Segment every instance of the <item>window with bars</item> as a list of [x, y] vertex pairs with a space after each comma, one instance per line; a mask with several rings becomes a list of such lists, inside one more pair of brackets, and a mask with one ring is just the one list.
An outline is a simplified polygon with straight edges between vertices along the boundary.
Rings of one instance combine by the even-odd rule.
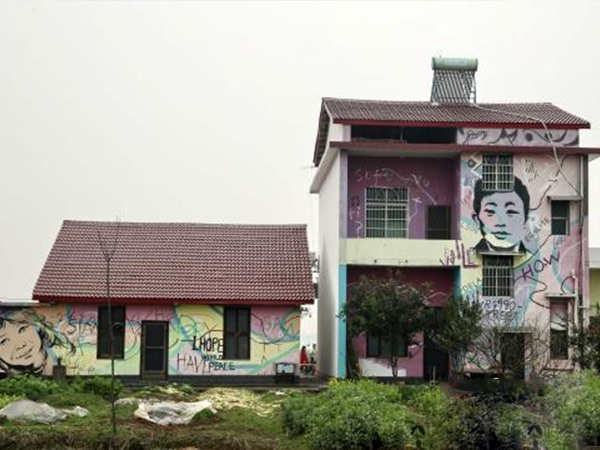
[[226, 307], [224, 311], [224, 353], [223, 358], [227, 360], [245, 360], [250, 359], [250, 312], [249, 308], [240, 308]]
[[451, 237], [450, 206], [445, 206], [433, 205], [428, 207], [427, 216], [427, 222], [426, 239], [450, 239]]
[[513, 293], [514, 282], [513, 275], [513, 256], [501, 256], [483, 255], [483, 264], [482, 293], [483, 297], [498, 297], [513, 298]]
[[568, 359], [568, 306], [566, 302], [562, 300], [551, 302], [550, 309], [550, 349], [551, 359], [558, 360], [564, 360]]
[[[111, 359], [110, 329], [110, 324], [108, 310], [108, 306], [100, 306], [98, 310], [97, 339], [97, 359]], [[114, 359], [124, 359], [125, 327], [125, 307], [119, 306], [111, 306], [114, 346]]]
[[483, 157], [482, 172], [482, 187], [484, 191], [510, 191], [514, 189], [513, 159], [512, 155], [485, 154]]
[[[392, 350], [390, 342], [379, 337], [367, 334], [367, 358], [390, 358]], [[406, 336], [397, 336], [397, 349], [398, 357], [408, 357], [408, 348]]]
[[552, 200], [551, 203], [551, 230], [552, 235], [569, 235], [569, 202], [561, 200]]
[[387, 238], [407, 238], [408, 210], [408, 189], [404, 188], [387, 188], [371, 187], [366, 189], [366, 237]]

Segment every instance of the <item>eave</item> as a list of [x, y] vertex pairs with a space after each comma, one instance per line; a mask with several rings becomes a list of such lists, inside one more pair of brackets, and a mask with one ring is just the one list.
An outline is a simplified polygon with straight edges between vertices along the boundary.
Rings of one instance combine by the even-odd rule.
[[[348, 150], [390, 150], [402, 152], [445, 152], [462, 153], [485, 152], [495, 153], [500, 151], [504, 153], [525, 154], [553, 152], [553, 146], [521, 146], [499, 145], [473, 145], [451, 144], [425, 144], [382, 142], [373, 141], [367, 142], [362, 141], [358, 142], [346, 141], [348, 142], [337, 141], [329, 142], [329, 147], [334, 148]], [[567, 155], [581, 155], [600, 154], [600, 148], [592, 147], [556, 147], [557, 153]]]
[[[167, 299], [163, 298], [126, 298], [119, 297], [115, 298], [111, 298], [111, 304], [127, 306], [128, 305], [169, 305], [174, 306], [186, 304], [187, 305], [197, 304], [202, 305], [226, 305], [249, 306], [297, 306], [314, 303], [314, 299], [306, 300], [242, 300], [220, 299], [183, 299], [171, 298]], [[107, 304], [107, 297], [85, 297], [63, 296], [39, 295], [34, 295], [34, 300], [38, 300], [40, 303], [53, 304]]]
[[[383, 126], [414, 127], [441, 127], [464, 128], [506, 128], [529, 129], [543, 129], [544, 127], [541, 123], [533, 122], [528, 123], [520, 122], [467, 122], [463, 121], [457, 122], [406, 121], [367, 120], [349, 119], [333, 119], [333, 123], [339, 124], [354, 125]], [[572, 124], [546, 123], [547, 129], [558, 129], [562, 130], [573, 129], [588, 129], [591, 127], [589, 122], [582, 124]]]

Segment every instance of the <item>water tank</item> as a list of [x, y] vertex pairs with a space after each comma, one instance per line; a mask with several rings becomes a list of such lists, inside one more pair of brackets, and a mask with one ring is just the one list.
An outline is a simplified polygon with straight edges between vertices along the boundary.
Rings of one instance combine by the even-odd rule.
[[478, 60], [475, 58], [454, 58], [432, 57], [432, 70], [459, 71], [476, 71], [478, 66]]

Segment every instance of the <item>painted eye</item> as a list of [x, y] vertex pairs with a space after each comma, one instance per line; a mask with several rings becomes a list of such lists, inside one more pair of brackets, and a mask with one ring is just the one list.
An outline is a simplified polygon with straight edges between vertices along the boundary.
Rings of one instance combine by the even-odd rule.
[[2, 346], [8, 342], [10, 340], [7, 338], [3, 338], [5, 339], [0, 340], [0, 346]]
[[508, 210], [506, 211], [507, 215], [511, 216], [518, 215], [519, 213], [519, 211], [515, 210]]
[[18, 332], [20, 334], [24, 332], [26, 331], [24, 330], [26, 330], [28, 326], [27, 325], [23, 325], [19, 327]]

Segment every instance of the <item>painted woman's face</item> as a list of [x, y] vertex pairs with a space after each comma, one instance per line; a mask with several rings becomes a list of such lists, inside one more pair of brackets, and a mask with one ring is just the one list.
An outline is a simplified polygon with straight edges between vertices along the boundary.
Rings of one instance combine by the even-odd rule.
[[497, 192], [487, 196], [483, 197], [480, 211], [477, 217], [480, 223], [483, 235], [490, 245], [497, 248], [510, 250], [518, 246], [522, 240], [525, 234], [525, 214], [523, 200], [513, 191], [508, 192]]
[[43, 368], [46, 358], [40, 337], [34, 326], [26, 323], [18, 322], [5, 321], [3, 326], [0, 330], [0, 358], [10, 367], [17, 369], [20, 367], [29, 367], [36, 371]]

